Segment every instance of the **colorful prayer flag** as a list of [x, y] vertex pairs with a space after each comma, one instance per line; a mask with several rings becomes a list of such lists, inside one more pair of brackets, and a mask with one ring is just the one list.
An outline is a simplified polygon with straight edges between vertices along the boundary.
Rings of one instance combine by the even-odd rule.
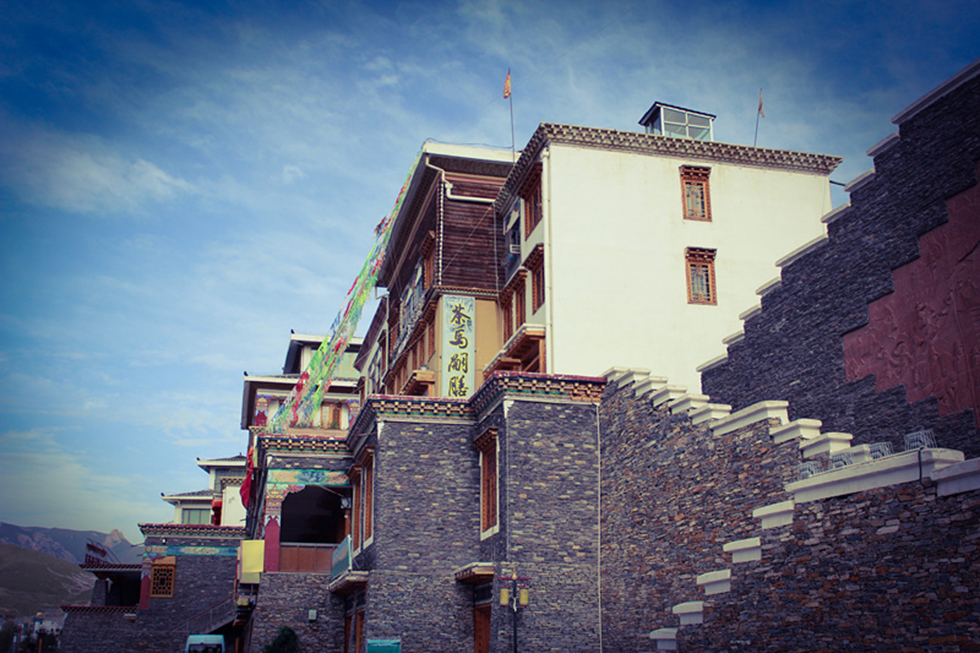
[[511, 94], [511, 73], [509, 69], [505, 81], [503, 92], [503, 98], [505, 99], [510, 98]]

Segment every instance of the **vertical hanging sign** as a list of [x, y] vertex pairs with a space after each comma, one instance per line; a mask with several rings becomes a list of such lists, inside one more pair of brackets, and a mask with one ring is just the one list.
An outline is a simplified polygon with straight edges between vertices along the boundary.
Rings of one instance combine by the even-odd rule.
[[475, 373], [474, 368], [475, 340], [475, 298], [462, 296], [443, 295], [443, 318], [442, 331], [443, 337], [441, 381], [441, 396], [453, 398], [468, 398], [473, 391]]

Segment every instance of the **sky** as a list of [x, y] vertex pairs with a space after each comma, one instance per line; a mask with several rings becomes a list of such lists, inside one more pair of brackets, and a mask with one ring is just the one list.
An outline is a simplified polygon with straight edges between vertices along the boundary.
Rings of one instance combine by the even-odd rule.
[[[205, 488], [208, 478], [194, 460], [244, 453], [248, 436], [239, 426], [243, 374], [280, 373], [291, 332], [324, 334], [372, 245], [372, 228], [390, 211], [417, 152], [425, 141], [511, 147], [510, 105], [501, 96], [506, 72], [512, 70], [514, 133], [519, 150], [541, 121], [640, 131], [637, 122], [655, 100], [716, 114], [715, 140], [752, 145], [761, 88], [765, 100], [758, 145], [844, 156], [832, 180], [845, 183], [874, 165], [865, 150], [895, 130], [891, 117], [980, 56], [980, 9], [975, 0], [740, 2], [438, 0], [434, 2], [94, 0], [68, 2], [0, 0], [0, 520], [20, 525], [122, 531], [133, 543], [143, 541], [137, 523], [171, 521], [174, 511], [159, 495]], [[842, 190], [833, 189], [835, 205], [847, 200]]]

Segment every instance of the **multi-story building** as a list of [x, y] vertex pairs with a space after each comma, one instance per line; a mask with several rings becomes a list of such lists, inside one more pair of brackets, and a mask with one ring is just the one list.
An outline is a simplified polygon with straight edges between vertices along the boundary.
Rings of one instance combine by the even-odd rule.
[[791, 250], [823, 235], [820, 218], [831, 209], [829, 175], [842, 159], [838, 157], [713, 142], [713, 115], [656, 103], [642, 119], [648, 133], [542, 123], [513, 166], [510, 153], [426, 144], [412, 176], [408, 195], [394, 221], [379, 284], [389, 289], [374, 318], [357, 366], [365, 372], [363, 393], [468, 397], [492, 371], [511, 370], [562, 374], [597, 373], [628, 360], [695, 390], [700, 387], [696, 366], [721, 352], [721, 339], [740, 328], [739, 314], [758, 288], [778, 274], [771, 253]]
[[209, 473], [209, 487], [201, 490], [163, 495], [163, 500], [175, 507], [174, 524], [208, 524], [243, 527], [245, 519], [245, 512], [241, 502], [240, 489], [245, 473], [245, 455], [239, 455], [230, 458], [210, 459], [198, 459], [197, 465]]
[[512, 152], [429, 142], [424, 144], [398, 212], [392, 216], [391, 234], [377, 283], [388, 290], [373, 318], [356, 364], [364, 374], [362, 396], [374, 394], [469, 397], [483, 380], [481, 371], [499, 350], [500, 328], [496, 303], [502, 280], [498, 264], [505, 245], [493, 212], [493, 203], [513, 164]]
[[696, 366], [721, 352], [720, 340], [740, 327], [739, 313], [753, 300], [756, 289], [777, 274], [773, 252], [788, 251], [824, 234], [820, 218], [831, 209], [829, 175], [840, 162], [839, 157], [721, 143], [712, 141], [714, 116], [656, 103], [642, 119], [648, 133], [542, 123], [531, 138], [495, 202], [499, 228], [506, 233], [507, 246], [500, 300], [502, 347], [483, 371], [516, 370], [564, 374], [596, 374], [627, 361], [696, 391], [700, 387]]

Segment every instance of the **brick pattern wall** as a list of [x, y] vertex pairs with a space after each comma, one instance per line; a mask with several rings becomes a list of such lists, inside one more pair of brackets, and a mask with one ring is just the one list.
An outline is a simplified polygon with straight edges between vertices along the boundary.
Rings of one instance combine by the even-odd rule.
[[980, 491], [938, 498], [932, 481], [924, 480], [796, 506], [794, 524], [764, 531], [762, 561], [733, 566], [732, 593], [712, 596], [702, 625], [682, 628], [678, 646], [684, 651], [812, 651], [816, 653], [835, 653], [839, 651], [980, 651]]
[[[343, 649], [343, 627], [344, 599], [328, 592], [326, 588], [330, 581], [330, 574], [296, 573], [280, 573], [262, 573], [260, 584], [260, 594], [252, 619], [252, 629], [248, 651], [252, 653], [259, 653], [274, 640], [281, 626], [289, 626], [297, 633], [300, 653], [341, 653]], [[311, 609], [317, 610], [317, 619], [311, 622], [308, 617]]]
[[472, 444], [473, 427], [470, 421], [457, 420], [449, 423], [437, 419], [421, 417], [411, 421], [389, 420], [381, 424], [377, 437], [367, 442], [375, 447], [375, 526], [372, 545], [355, 559], [355, 569], [370, 569], [366, 600], [365, 638], [402, 638], [402, 651], [457, 651], [472, 646], [472, 597], [470, 587], [456, 584], [452, 570], [478, 560], [479, 524], [479, 478], [478, 455]]
[[769, 421], [753, 424], [721, 437], [713, 436], [705, 425], [693, 426], [686, 415], [670, 415], [665, 405], [654, 409], [649, 399], [635, 399], [631, 384], [623, 389], [607, 388], [601, 410], [603, 471], [602, 522], [603, 535], [602, 570], [603, 638], [606, 650], [627, 652], [652, 650], [656, 646], [646, 638], [650, 630], [677, 625], [670, 609], [678, 603], [700, 600], [702, 592], [695, 583], [697, 575], [728, 568], [722, 546], [728, 542], [754, 536], [759, 523], [750, 517], [753, 509], [786, 500], [783, 485], [793, 478], [799, 453], [796, 442], [774, 446], [768, 433]]
[[908, 404], [903, 385], [876, 394], [873, 376], [849, 382], [845, 380], [842, 335], [868, 323], [868, 304], [892, 291], [892, 270], [919, 257], [918, 235], [947, 222], [946, 200], [977, 184], [976, 162], [980, 157], [980, 78], [974, 79], [900, 126], [900, 141], [875, 157], [875, 178], [851, 192], [851, 207], [846, 214], [828, 225], [829, 243], [783, 268], [781, 285], [762, 297], [763, 312], [744, 323], [745, 339], [729, 346], [727, 363], [702, 373], [703, 392], [737, 409], [767, 399], [788, 399], [791, 418], [805, 417], [823, 420], [823, 430], [853, 433], [855, 444], [886, 440], [901, 448], [903, 434], [920, 428], [934, 428], [941, 446], [962, 450], [969, 456], [980, 455], [980, 440], [970, 411], [940, 417], [935, 397]]
[[[521, 609], [518, 618], [518, 649], [530, 651], [598, 651], [600, 626], [598, 559], [599, 466], [596, 405], [567, 399], [563, 402], [513, 401], [506, 410], [505, 428], [497, 432], [501, 443], [500, 459], [501, 530], [493, 539], [492, 550], [484, 549], [497, 564], [498, 579], [494, 586], [495, 600], [499, 595], [501, 574], [514, 569], [519, 577], [529, 578], [530, 606]], [[493, 602], [490, 650], [511, 651], [513, 644], [513, 612]]]
[[[137, 627], [135, 623], [127, 620], [122, 612], [95, 613], [69, 612], [66, 616], [60, 639], [60, 652], [65, 653], [103, 653], [109, 649], [121, 653], [137, 653], [140, 649], [136, 643]], [[171, 651], [180, 650], [171, 647]]]

